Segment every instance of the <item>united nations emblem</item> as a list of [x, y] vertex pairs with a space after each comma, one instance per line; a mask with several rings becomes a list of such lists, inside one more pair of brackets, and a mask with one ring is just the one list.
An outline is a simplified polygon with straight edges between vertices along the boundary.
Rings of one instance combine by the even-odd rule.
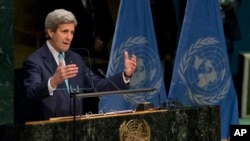
[[206, 37], [208, 38], [203, 38], [198, 40], [193, 44], [191, 46], [185, 53], [179, 65], [178, 74], [180, 76], [181, 82], [187, 88], [186, 93], [192, 102], [201, 105], [209, 105], [219, 103], [219, 101], [225, 98], [230, 88], [231, 82], [232, 84], [229, 69], [227, 54], [225, 50], [221, 47], [218, 47], [219, 42], [215, 38], [211, 37]]
[[145, 120], [140, 121], [140, 120], [135, 119], [127, 122], [125, 120], [120, 126], [119, 131], [120, 141], [150, 141], [151, 134], [150, 132], [150, 128], [148, 124]]
[[[136, 54], [137, 58], [137, 67], [130, 81], [130, 88], [133, 89], [146, 87], [150, 87], [155, 88], [159, 90], [164, 86], [162, 75], [158, 74], [162, 74], [162, 70], [161, 66], [158, 52], [155, 52], [154, 49], [151, 44], [147, 39], [146, 37], [142, 36], [139, 36], [135, 37], [129, 37], [128, 39], [121, 43], [121, 45], [113, 52], [112, 57], [114, 59], [110, 59], [109, 66], [109, 71], [111, 76], [117, 73], [117, 70], [123, 70], [124, 68], [124, 60], [123, 55], [124, 51], [128, 51], [132, 54]], [[157, 96], [158, 92], [156, 91], [151, 91], [153, 92], [148, 92], [146, 96], [145, 97], [145, 93], [138, 94], [134, 95], [135, 94], [129, 94], [124, 97], [128, 101], [139, 104], [139, 103], [143, 101], [147, 101], [151, 99], [155, 96]], [[129, 99], [126, 98], [129, 97]]]

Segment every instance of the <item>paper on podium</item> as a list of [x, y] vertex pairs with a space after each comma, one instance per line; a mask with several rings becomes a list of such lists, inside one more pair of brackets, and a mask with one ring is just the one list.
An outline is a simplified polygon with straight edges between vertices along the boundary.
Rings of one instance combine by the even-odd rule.
[[[135, 111], [131, 110], [123, 110], [121, 111], [114, 111], [105, 113], [93, 114], [88, 114], [88, 113], [84, 115], [78, 115], [77, 114], [76, 119], [83, 119], [91, 117], [105, 117], [107, 115], [116, 115], [123, 114], [132, 113]], [[64, 117], [58, 117], [50, 118], [49, 121], [57, 121], [70, 120], [74, 118], [73, 116], [68, 116]]]

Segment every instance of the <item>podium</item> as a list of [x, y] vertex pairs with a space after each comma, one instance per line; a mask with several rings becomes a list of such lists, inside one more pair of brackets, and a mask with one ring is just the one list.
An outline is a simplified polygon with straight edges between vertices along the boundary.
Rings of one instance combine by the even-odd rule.
[[[168, 109], [147, 111], [135, 112], [120, 112], [101, 115], [92, 115], [76, 116], [76, 128], [75, 137], [77, 141], [119, 141], [126, 140], [124, 134], [126, 129], [127, 136], [131, 136], [141, 135], [137, 132], [144, 131], [148, 134], [142, 134], [151, 141], [184, 141], [188, 140], [209, 141], [216, 141], [220, 140], [220, 131], [219, 106], [204, 106], [202, 107], [186, 107], [178, 109]], [[73, 121], [72, 117], [61, 117], [55, 119], [44, 121], [27, 122], [26, 125], [17, 125], [7, 128], [2, 131], [7, 133], [4, 139], [23, 141], [72, 141], [72, 131]], [[141, 122], [138, 127], [133, 124], [134, 127], [123, 126], [132, 121], [137, 121]]]

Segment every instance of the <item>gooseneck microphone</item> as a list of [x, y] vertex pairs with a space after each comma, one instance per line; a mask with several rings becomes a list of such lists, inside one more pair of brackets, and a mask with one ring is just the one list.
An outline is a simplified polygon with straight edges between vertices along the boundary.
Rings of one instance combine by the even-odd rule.
[[100, 69], [98, 69], [99, 74], [100, 74], [106, 78], [117, 90], [122, 90], [115, 84], [107, 77], [106, 76], [102, 70]]
[[[113, 86], [118, 90], [121, 90], [112, 80], [107, 77], [106, 76], [102, 70], [100, 69], [98, 69], [99, 74], [100, 74], [106, 78], [112, 85]], [[124, 95], [128, 100], [130, 104], [133, 111], [135, 111], [135, 109], [132, 101], [130, 97], [126, 95]]]
[[[91, 66], [91, 62], [89, 50], [86, 48], [84, 48], [82, 49], [86, 50], [88, 56], [86, 57], [88, 57], [89, 71], [91, 73], [90, 71], [92, 70]], [[91, 76], [91, 81], [90, 81], [92, 86], [94, 86], [93, 84], [93, 80]], [[94, 87], [92, 88], [95, 89]]]
[[[86, 48], [74, 48], [72, 49], [71, 47], [71, 50], [77, 53], [83, 58], [84, 62], [86, 65], [87, 66], [90, 68], [88, 70], [85, 74], [86, 76], [90, 74], [88, 73], [91, 73], [91, 68], [92, 70], [91, 66], [91, 62], [89, 50]], [[82, 90], [87, 90], [94, 89], [93, 84], [93, 80], [88, 78], [91, 84], [92, 88], [84, 88], [83, 86], [79, 86], [81, 87], [77, 89]], [[85, 55], [83, 54], [86, 54], [87, 53], [86, 57], [86, 61], [84, 58]], [[71, 60], [70, 63], [73, 63]], [[80, 81], [82, 80], [77, 80]], [[84, 53], [85, 51], [86, 53]]]
[[[92, 76], [91, 78], [93, 72], [90, 71], [92, 71], [91, 64], [91, 59], [89, 51], [87, 48], [83, 48], [87, 53], [88, 57], [87, 55], [88, 59], [88, 63], [89, 67], [88, 72], [85, 73], [86, 76], [90, 83], [91, 87], [92, 88], [94, 92], [98, 92], [95, 87], [93, 82], [93, 78]], [[100, 96], [97, 96], [101, 105], [102, 105], [103, 109], [103, 112], [105, 115], [106, 111], [106, 110], [103, 103], [102, 102], [100, 98]], [[91, 76], [89, 76], [90, 74]]]
[[94, 86], [92, 79], [91, 80], [87, 72], [86, 74], [85, 74], [85, 75], [89, 81], [92, 89], [95, 91], [93, 92], [97, 92], [96, 88]]

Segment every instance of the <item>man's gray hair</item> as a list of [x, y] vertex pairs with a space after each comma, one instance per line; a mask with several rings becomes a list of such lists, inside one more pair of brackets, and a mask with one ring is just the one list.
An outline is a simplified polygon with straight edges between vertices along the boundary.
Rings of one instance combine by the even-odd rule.
[[74, 23], [75, 27], [77, 25], [77, 21], [73, 13], [64, 9], [57, 9], [53, 11], [48, 14], [45, 20], [45, 27], [46, 37], [49, 38], [48, 33], [48, 29], [49, 29], [55, 32], [60, 24]]

